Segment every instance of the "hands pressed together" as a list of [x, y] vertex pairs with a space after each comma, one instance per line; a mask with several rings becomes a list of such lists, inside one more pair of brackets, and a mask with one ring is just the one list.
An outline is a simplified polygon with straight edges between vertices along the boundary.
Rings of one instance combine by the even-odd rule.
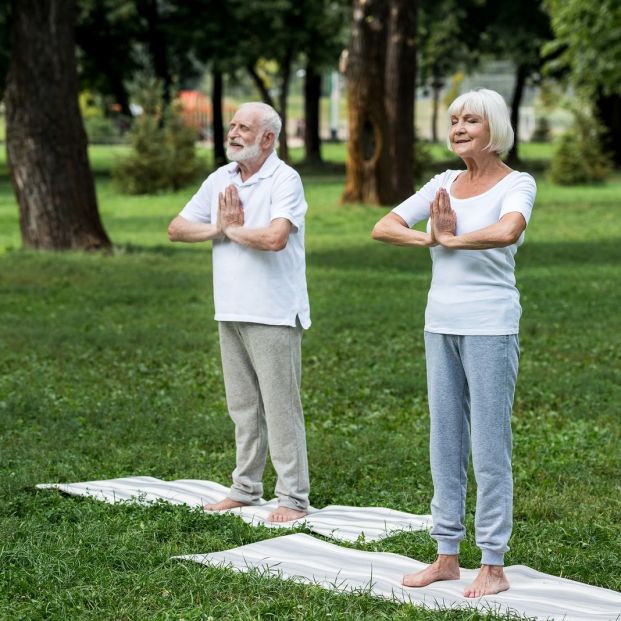
[[222, 235], [226, 236], [228, 230], [233, 227], [241, 227], [244, 223], [244, 215], [243, 210], [237, 189], [234, 185], [229, 185], [219, 195], [219, 200], [218, 219], [217, 223]]
[[455, 237], [456, 225], [456, 215], [451, 207], [448, 192], [443, 188], [439, 189], [430, 205], [431, 219], [431, 245], [446, 245], [446, 242]]

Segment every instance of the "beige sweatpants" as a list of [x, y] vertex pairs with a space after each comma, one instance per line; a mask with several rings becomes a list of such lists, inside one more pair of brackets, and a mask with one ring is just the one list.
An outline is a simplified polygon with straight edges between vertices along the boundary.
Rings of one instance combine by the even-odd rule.
[[229, 413], [235, 425], [236, 447], [236, 467], [232, 475], [233, 484], [228, 497], [247, 504], [256, 504], [263, 494], [262, 478], [269, 446], [271, 460], [277, 475], [276, 494], [280, 506], [306, 511], [309, 505], [309, 479], [303, 411], [300, 398], [301, 370], [301, 348], [302, 328], [251, 323], [222, 321], [218, 325], [226, 396]]

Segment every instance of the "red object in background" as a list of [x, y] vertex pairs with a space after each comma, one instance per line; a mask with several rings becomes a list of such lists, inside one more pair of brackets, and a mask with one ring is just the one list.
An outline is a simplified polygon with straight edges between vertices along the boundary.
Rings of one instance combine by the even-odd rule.
[[212, 120], [212, 109], [211, 104], [207, 97], [198, 91], [192, 90], [181, 90], [179, 94], [178, 98], [181, 103], [183, 116], [187, 125], [194, 128], [199, 132], [206, 131], [211, 124]]

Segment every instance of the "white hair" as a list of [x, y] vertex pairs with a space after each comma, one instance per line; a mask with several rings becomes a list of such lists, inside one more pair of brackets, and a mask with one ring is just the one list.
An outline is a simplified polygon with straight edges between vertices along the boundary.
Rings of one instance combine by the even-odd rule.
[[238, 110], [247, 109], [255, 110], [259, 113], [262, 129], [268, 131], [273, 132], [277, 141], [282, 127], [282, 122], [280, 116], [272, 106], [262, 102], [248, 102], [239, 106]]
[[[490, 133], [490, 140], [486, 149], [497, 154], [501, 154], [509, 150], [514, 142], [514, 132], [511, 124], [509, 111], [506, 102], [500, 94], [490, 89], [477, 89], [465, 93], [457, 97], [450, 105], [448, 109], [448, 116], [458, 116], [464, 113], [477, 114], [488, 121]], [[448, 148], [452, 150], [450, 139], [447, 139]]]

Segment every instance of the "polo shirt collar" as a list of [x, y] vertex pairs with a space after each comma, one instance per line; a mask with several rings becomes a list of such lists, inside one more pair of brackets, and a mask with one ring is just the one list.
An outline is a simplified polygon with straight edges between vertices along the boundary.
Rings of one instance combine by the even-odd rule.
[[[270, 177], [273, 175], [282, 162], [279, 158], [275, 150], [274, 149], [257, 172], [240, 185], [250, 185], [255, 183], [262, 179]], [[237, 162], [230, 162], [226, 168], [231, 177], [239, 174], [240, 170]]]

